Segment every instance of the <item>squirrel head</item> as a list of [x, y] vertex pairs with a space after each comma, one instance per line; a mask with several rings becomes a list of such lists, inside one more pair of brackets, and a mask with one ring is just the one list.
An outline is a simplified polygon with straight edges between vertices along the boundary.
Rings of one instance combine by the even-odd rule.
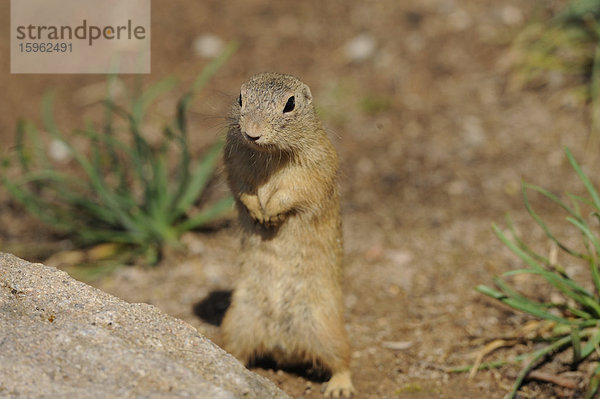
[[304, 83], [293, 76], [275, 73], [261, 73], [253, 76], [241, 86], [240, 95], [233, 105], [231, 113], [231, 133], [239, 135], [238, 139], [251, 148], [260, 151], [271, 151], [276, 150], [293, 152], [297, 150], [310, 145], [314, 135], [320, 132], [320, 125], [314, 109], [310, 88]]

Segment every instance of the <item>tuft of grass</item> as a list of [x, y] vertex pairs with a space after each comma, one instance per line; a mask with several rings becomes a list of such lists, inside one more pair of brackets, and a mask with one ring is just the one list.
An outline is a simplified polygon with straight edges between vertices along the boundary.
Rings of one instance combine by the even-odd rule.
[[[508, 361], [480, 364], [477, 368], [482, 369], [502, 366], [508, 363], [521, 363], [522, 368], [507, 398], [514, 398], [529, 372], [561, 350], [571, 348], [573, 353], [572, 362], [573, 367], [586, 359], [596, 363], [596, 368], [590, 380], [585, 398], [592, 398], [597, 393], [600, 380], [600, 363], [594, 353], [597, 353], [600, 343], [600, 233], [599, 229], [600, 217], [600, 194], [568, 149], [565, 149], [566, 156], [587, 192], [585, 197], [566, 193], [567, 201], [541, 187], [523, 183], [523, 196], [526, 209], [535, 222], [540, 226], [551, 241], [572, 259], [583, 261], [589, 269], [591, 280], [590, 287], [585, 287], [569, 277], [564, 268], [556, 260], [536, 252], [519, 237], [511, 221], [507, 217], [508, 231], [504, 232], [497, 225], [493, 225], [494, 232], [503, 243], [525, 263], [525, 268], [508, 272], [494, 279], [495, 284], [494, 288], [483, 285], [476, 287], [478, 291], [517, 310], [527, 313], [548, 323], [553, 326], [550, 336], [543, 336], [544, 344], [534, 352], [525, 354]], [[534, 209], [527, 194], [531, 191], [538, 192], [562, 209], [567, 215], [566, 222], [579, 232], [583, 250], [570, 247], [558, 238]], [[511, 287], [506, 277], [524, 274], [539, 276], [542, 280], [564, 299], [557, 302], [544, 302], [522, 293]]]
[[545, 84], [549, 79], [548, 72], [558, 72], [577, 78], [581, 81], [588, 83], [592, 81], [598, 66], [596, 62], [597, 51], [600, 46], [600, 0], [574, 0], [569, 2], [559, 10], [549, 12], [553, 15], [530, 23], [518, 34], [513, 43], [513, 51], [517, 59], [516, 70], [519, 82], [524, 84], [531, 83]]
[[[88, 121], [72, 135], [66, 136], [57, 125], [53, 113], [53, 98], [51, 94], [44, 95], [42, 114], [44, 135], [31, 121], [19, 121], [16, 134], [17, 148], [10, 161], [18, 164], [20, 171], [18, 178], [1, 177], [2, 183], [9, 193], [30, 213], [57, 230], [70, 236], [82, 246], [104, 243], [116, 243], [143, 255], [148, 263], [156, 263], [163, 248], [178, 246], [178, 240], [182, 233], [205, 225], [231, 209], [234, 200], [229, 196], [210, 204], [198, 203], [214, 172], [224, 143], [220, 139], [198, 159], [192, 159], [188, 144], [187, 116], [191, 101], [234, 52], [237, 45], [231, 42], [222, 53], [202, 70], [189, 90], [178, 101], [174, 118], [165, 125], [158, 143], [151, 142], [144, 132], [144, 126], [150, 106], [163, 94], [175, 86], [175, 79], [169, 78], [159, 81], [132, 98], [129, 106], [121, 106], [109, 93], [104, 102], [104, 122], [100, 129]], [[44, 141], [59, 148], [73, 160], [66, 169], [47, 157], [51, 145], [43, 146]], [[84, 140], [90, 152], [84, 153], [73, 145], [74, 139]], [[113, 75], [108, 82], [108, 94], [117, 80]]]
[[515, 66], [512, 78], [512, 84], [518, 87], [529, 85], [543, 85], [553, 82], [562, 82], [573, 88], [575, 93], [591, 104], [592, 132], [600, 135], [600, 0], [571, 0], [558, 10], [550, 11], [551, 17], [535, 21], [527, 25], [517, 36], [513, 42], [511, 59], [513, 57]]

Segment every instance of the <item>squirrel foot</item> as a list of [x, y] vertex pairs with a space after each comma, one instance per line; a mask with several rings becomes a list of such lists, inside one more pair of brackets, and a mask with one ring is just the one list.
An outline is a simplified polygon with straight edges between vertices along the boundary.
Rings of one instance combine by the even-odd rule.
[[323, 384], [322, 391], [325, 398], [344, 399], [351, 399], [355, 392], [355, 390], [352, 384], [350, 375], [350, 371], [346, 370], [346, 371], [335, 373], [327, 383]]

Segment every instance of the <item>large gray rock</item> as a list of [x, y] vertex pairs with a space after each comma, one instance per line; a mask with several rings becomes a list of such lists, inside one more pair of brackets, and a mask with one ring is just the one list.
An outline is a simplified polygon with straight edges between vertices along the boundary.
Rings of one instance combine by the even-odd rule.
[[164, 314], [154, 307], [146, 304], [131, 304], [73, 279], [63, 271], [39, 264], [32, 264], [8, 254], [0, 253], [0, 398], [239, 398], [290, 398], [269, 381], [247, 370], [236, 360], [184, 322]]

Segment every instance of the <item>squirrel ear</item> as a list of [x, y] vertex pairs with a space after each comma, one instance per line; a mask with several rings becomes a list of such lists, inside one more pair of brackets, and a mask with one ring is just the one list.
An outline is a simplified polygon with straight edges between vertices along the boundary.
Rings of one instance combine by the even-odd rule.
[[312, 101], [312, 94], [309, 87], [306, 85], [304, 85], [302, 91], [302, 95], [303, 93], [304, 97], [309, 105]]

